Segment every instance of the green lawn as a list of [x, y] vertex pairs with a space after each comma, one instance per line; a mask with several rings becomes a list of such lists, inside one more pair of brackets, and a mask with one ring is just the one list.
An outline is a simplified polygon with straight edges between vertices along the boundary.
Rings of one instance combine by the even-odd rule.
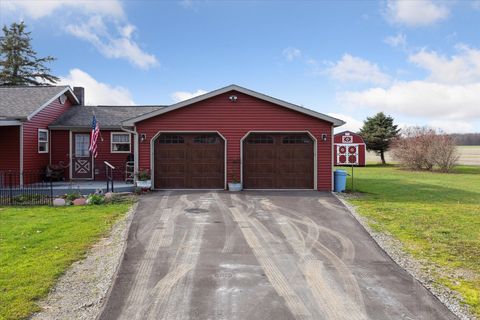
[[108, 232], [115, 220], [127, 211], [132, 203], [117, 203], [102, 206], [62, 207], [0, 208], [0, 319], [20, 319], [28, 317], [31, 313], [39, 309], [35, 301], [45, 296], [53, 286], [57, 278], [74, 262], [82, 258], [91, 245]]
[[[436, 271], [431, 271], [438, 282], [460, 292], [477, 316], [480, 316], [480, 166], [459, 166], [454, 173], [449, 174], [408, 171], [391, 166], [384, 167], [371, 165], [364, 168], [356, 168], [354, 172], [355, 189], [366, 194], [349, 200], [356, 207], [360, 214], [368, 218], [372, 229], [389, 233], [401, 241], [407, 251], [430, 266], [434, 266]], [[351, 185], [349, 180], [347, 186]]]

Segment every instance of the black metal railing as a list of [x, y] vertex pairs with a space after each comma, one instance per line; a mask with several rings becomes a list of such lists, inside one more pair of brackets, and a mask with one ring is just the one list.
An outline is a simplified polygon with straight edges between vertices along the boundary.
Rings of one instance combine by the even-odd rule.
[[53, 199], [53, 187], [51, 179], [47, 179], [45, 170], [40, 170], [38, 171], [26, 171], [22, 172], [10, 171], [0, 171], [0, 206], [48, 205], [52, 205]]
[[[114, 172], [115, 168], [113, 165], [106, 161], [104, 161], [105, 166], [105, 170], [107, 183], [107, 192], [114, 192]], [[110, 188], [111, 185], [111, 190]]]

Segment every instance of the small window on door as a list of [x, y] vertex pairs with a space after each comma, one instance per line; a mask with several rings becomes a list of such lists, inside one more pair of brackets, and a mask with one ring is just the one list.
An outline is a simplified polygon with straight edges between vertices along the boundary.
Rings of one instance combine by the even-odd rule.
[[131, 151], [131, 142], [130, 137], [132, 136], [128, 133], [123, 133], [121, 132], [117, 133], [113, 132], [112, 134], [111, 132], [111, 153], [130, 153]]
[[273, 138], [271, 136], [267, 135], [252, 135], [247, 139], [247, 143], [250, 144], [273, 144], [274, 142]]
[[49, 145], [49, 134], [48, 130], [44, 129], [38, 129], [38, 153], [48, 153], [49, 148], [48, 143]]
[[214, 144], [218, 143], [218, 140], [216, 135], [201, 135], [194, 137], [193, 142], [196, 144]]
[[177, 135], [165, 134], [164, 134], [159, 137], [159, 143], [162, 144], [183, 144], [184, 142], [184, 138], [181, 136]]
[[309, 144], [312, 142], [310, 138], [305, 135], [288, 135], [290, 136], [285, 136], [282, 141], [283, 144]]

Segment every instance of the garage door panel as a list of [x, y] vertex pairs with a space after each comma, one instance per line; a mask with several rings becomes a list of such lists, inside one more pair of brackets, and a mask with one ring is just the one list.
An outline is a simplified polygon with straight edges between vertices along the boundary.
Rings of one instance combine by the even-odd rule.
[[154, 163], [155, 169], [154, 176], [156, 188], [224, 188], [224, 141], [216, 134], [176, 134], [161, 134], [155, 143], [155, 156]]
[[293, 134], [264, 133], [260, 134], [251, 134], [243, 141], [243, 180], [245, 188], [258, 189], [313, 189], [314, 177], [314, 144], [312, 139], [306, 134]]

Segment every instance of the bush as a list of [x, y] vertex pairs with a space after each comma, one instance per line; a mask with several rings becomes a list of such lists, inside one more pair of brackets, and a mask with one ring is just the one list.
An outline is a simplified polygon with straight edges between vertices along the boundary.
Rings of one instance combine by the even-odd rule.
[[82, 198], [82, 195], [78, 192], [72, 192], [67, 194], [66, 194], [64, 198], [65, 198], [65, 200], [69, 202], [73, 202], [76, 199]]
[[443, 172], [448, 172], [455, 166], [458, 159], [458, 155], [454, 138], [436, 130], [428, 127], [410, 127], [402, 131], [402, 136], [394, 141], [392, 145], [392, 157], [402, 165], [410, 169], [417, 170], [426, 170], [430, 171], [436, 168]]
[[88, 196], [87, 200], [89, 204], [94, 205], [99, 205], [104, 203], [105, 201], [104, 196], [100, 194], [92, 194]]

